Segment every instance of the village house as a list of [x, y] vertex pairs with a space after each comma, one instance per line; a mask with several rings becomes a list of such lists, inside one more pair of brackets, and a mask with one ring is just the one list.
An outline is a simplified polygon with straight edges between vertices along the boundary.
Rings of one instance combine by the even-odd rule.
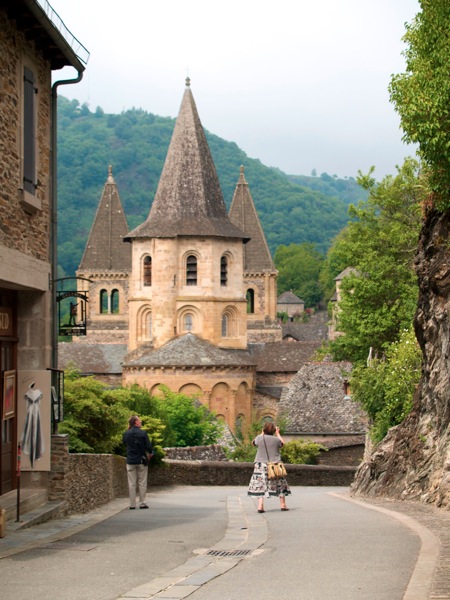
[[[90, 55], [67, 29], [59, 17], [45, 0], [4, 0], [0, 6], [0, 150], [2, 167], [0, 171], [1, 205], [0, 230], [0, 324], [1, 388], [0, 496], [17, 488], [18, 443], [22, 449], [22, 484], [47, 485], [50, 469], [50, 445], [53, 399], [57, 401], [59, 392], [56, 368], [56, 353], [57, 340], [53, 329], [54, 297], [52, 283], [56, 276], [56, 171], [56, 96], [59, 85], [79, 82]], [[66, 66], [73, 67], [72, 79], [65, 78], [52, 83], [52, 74]]]

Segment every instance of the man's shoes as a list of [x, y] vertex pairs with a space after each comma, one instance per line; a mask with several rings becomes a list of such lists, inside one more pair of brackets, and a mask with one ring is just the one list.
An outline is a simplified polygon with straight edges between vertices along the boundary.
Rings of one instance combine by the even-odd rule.
[[263, 513], [266, 511], [263, 509], [258, 509], [258, 513]]
[[140, 509], [147, 509], [150, 507], [145, 503], [141, 503], [140, 505]]
[[135, 510], [135, 506], [131, 506], [130, 505], [129, 510]]
[[282, 506], [281, 511], [289, 511], [289, 508], [285, 507], [283, 507]]

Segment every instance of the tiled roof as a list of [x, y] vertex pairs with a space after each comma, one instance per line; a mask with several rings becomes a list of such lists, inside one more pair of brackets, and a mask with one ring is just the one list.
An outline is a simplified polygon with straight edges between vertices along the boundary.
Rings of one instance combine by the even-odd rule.
[[116, 184], [112, 175], [112, 170], [110, 165], [107, 179], [80, 265], [79, 270], [88, 270], [93, 271], [102, 270], [131, 271], [131, 245], [124, 243], [124, 238], [127, 234], [128, 228]]
[[60, 342], [58, 345], [58, 368], [63, 370], [74, 367], [83, 374], [122, 374], [122, 362], [127, 352], [127, 344], [94, 344], [70, 342]]
[[256, 273], [266, 271], [275, 271], [274, 264], [261, 225], [248, 185], [244, 175], [244, 167], [241, 165], [240, 175], [231, 205], [229, 213], [229, 217], [232, 222], [243, 231], [250, 240], [244, 247], [244, 272]]
[[362, 434], [367, 430], [367, 417], [358, 404], [345, 394], [344, 383], [346, 376], [351, 370], [351, 363], [341, 363], [325, 362], [323, 363], [306, 363], [293, 378], [284, 390], [280, 401], [279, 410], [287, 416], [287, 423], [286, 432], [325, 434], [341, 433]]
[[124, 366], [131, 367], [199, 367], [240, 366], [253, 366], [254, 362], [247, 351], [243, 350], [221, 349], [191, 333], [174, 338], [156, 350], [150, 350], [135, 358], [127, 358], [124, 362]]
[[312, 356], [317, 348], [321, 345], [321, 341], [305, 342], [282, 342], [275, 342], [256, 344], [250, 344], [249, 348], [252, 358], [257, 363], [257, 372], [297, 372]]
[[247, 239], [246, 235], [229, 220], [216, 171], [199, 117], [188, 79], [187, 84], [162, 173], [153, 203], [147, 220], [127, 235], [127, 240], [134, 238], [162, 238], [182, 236], [205, 236]]

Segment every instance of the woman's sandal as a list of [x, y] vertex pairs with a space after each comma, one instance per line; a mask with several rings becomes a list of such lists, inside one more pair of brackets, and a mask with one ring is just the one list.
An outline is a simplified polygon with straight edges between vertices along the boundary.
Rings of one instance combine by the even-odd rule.
[[289, 508], [285, 507], [283, 507], [282, 506], [281, 511], [289, 511]]
[[258, 509], [258, 513], [263, 513], [266, 511], [263, 509]]

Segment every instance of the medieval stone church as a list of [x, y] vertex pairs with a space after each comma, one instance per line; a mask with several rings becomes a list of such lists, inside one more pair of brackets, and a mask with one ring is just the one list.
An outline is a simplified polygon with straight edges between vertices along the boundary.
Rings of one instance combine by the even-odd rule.
[[104, 375], [115, 371], [107, 364], [119, 360], [121, 364], [121, 383], [125, 385], [138, 384], [156, 394], [161, 383], [173, 390], [196, 395], [234, 429], [236, 422], [251, 420], [256, 382], [256, 364], [248, 348], [249, 343], [281, 341], [281, 328], [276, 319], [277, 275], [242, 167], [229, 213], [226, 209], [216, 172], [188, 80], [158, 188], [146, 221], [129, 233], [111, 166], [81, 263], [77, 272], [79, 290], [88, 291], [87, 335], [61, 347], [66, 365], [69, 359], [83, 371]]
[[213, 162], [188, 80], [157, 191], [147, 218], [141, 225], [129, 232], [111, 166], [77, 275], [79, 291], [87, 292], [87, 335], [73, 338], [72, 342], [59, 343], [59, 368], [76, 367], [83, 375], [94, 375], [113, 386], [138, 384], [157, 395], [162, 384], [174, 391], [194, 395], [226, 422], [232, 430], [249, 422], [254, 417], [276, 419], [280, 411], [287, 420], [287, 438], [306, 437], [322, 440], [338, 435], [339, 445], [362, 444], [354, 435], [365, 431], [364, 418], [346, 393], [343, 367], [332, 363], [307, 363], [324, 339], [320, 336], [302, 335], [300, 323], [294, 340], [291, 331], [284, 331], [277, 320], [277, 275], [242, 167], [228, 215]]

